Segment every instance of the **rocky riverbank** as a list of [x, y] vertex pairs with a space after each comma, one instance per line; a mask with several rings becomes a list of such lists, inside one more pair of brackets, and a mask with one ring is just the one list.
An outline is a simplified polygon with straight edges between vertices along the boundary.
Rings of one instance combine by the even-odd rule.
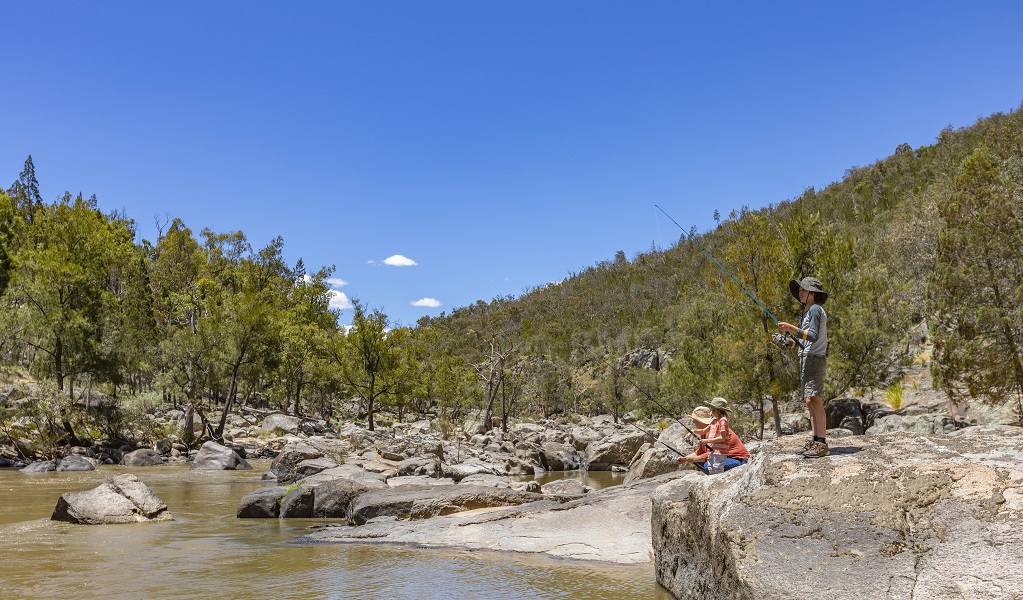
[[800, 440], [789, 437], [767, 443], [748, 466], [715, 477], [684, 477], [659, 487], [653, 495], [653, 542], [658, 581], [678, 598], [724, 597], [737, 599], [790, 598], [858, 599], [862, 598], [919, 599], [982, 598], [1023, 599], [1023, 429], [1015, 427], [970, 427], [945, 436], [901, 433], [847, 437], [832, 443], [832, 456], [811, 461], [795, 456]]

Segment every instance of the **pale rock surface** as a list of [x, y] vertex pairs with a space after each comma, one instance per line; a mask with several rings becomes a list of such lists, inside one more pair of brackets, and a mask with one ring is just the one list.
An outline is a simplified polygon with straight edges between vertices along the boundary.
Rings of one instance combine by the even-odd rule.
[[578, 500], [562, 503], [548, 499], [515, 506], [477, 510], [413, 521], [403, 521], [390, 517], [378, 517], [360, 527], [330, 527], [308, 536], [310, 540], [337, 543], [390, 543], [436, 548], [480, 549], [541, 554], [573, 560], [587, 560], [623, 564], [640, 564], [652, 561], [651, 532], [651, 494], [658, 485], [682, 474], [676, 473], [641, 481], [629, 486], [616, 486], [593, 492]]
[[826, 598], [830, 600], [877, 599], [1023, 599], [1023, 429], [1016, 427], [969, 427], [948, 436], [899, 433], [832, 439], [832, 456], [810, 460], [794, 455], [804, 438], [800, 436], [765, 443], [750, 464], [713, 477], [691, 474], [658, 488], [653, 499], [653, 540], [657, 580], [678, 598], [791, 599]]

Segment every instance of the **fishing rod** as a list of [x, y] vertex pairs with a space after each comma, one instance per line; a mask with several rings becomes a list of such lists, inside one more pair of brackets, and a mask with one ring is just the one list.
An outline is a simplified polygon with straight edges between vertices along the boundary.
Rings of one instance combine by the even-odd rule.
[[691, 435], [699, 438], [699, 436], [679, 419], [674, 416], [672, 411], [669, 410], [660, 403], [648, 392], [642, 388], [634, 381], [625, 376], [626, 381], [630, 383], [667, 416], [675, 421], [683, 427]]
[[673, 452], [681, 456], [687, 456], [679, 450], [674, 446], [660, 439], [660, 436], [655, 435], [651, 432], [640, 426], [634, 423], [629, 423], [634, 427], [638, 429], [644, 433], [651, 438], [655, 440], [655, 443], [659, 443], [663, 445]]
[[691, 232], [688, 232], [660, 207], [655, 204], [655, 207], [659, 210], [670, 220], [686, 234], [688, 238], [697, 244], [699, 248], [731, 278], [776, 324], [780, 321], [718, 260], [707, 250]]

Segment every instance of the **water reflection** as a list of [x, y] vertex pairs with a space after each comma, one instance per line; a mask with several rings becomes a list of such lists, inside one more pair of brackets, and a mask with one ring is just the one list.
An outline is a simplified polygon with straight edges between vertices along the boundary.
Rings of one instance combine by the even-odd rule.
[[[30, 474], [0, 470], [0, 597], [5, 598], [228, 598], [494, 598], [671, 598], [654, 580], [652, 565], [622, 567], [491, 552], [426, 550], [401, 547], [312, 544], [296, 541], [316, 521], [235, 519], [239, 497], [260, 486], [259, 475], [269, 464], [255, 460], [253, 472], [190, 471], [185, 464], [141, 469], [107, 467], [97, 472]], [[174, 521], [134, 525], [80, 526], [48, 520], [60, 493], [94, 488], [110, 475], [132, 471], [169, 505]], [[610, 475], [594, 474], [583, 482], [597, 488]], [[547, 474], [555, 479], [567, 474]]]
[[574, 479], [578, 480], [595, 491], [608, 487], [621, 484], [626, 476], [626, 472], [598, 471], [575, 470], [571, 471], [543, 471], [531, 476], [524, 476], [519, 479], [525, 481], [536, 479], [541, 486], [554, 481], [565, 479]]

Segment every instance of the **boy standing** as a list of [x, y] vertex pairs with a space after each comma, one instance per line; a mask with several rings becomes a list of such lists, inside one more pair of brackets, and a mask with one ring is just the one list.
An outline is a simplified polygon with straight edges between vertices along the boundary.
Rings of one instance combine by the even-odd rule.
[[799, 355], [801, 393], [808, 407], [813, 437], [804, 447], [802, 452], [803, 456], [811, 458], [828, 456], [830, 452], [826, 439], [826, 415], [823, 402], [823, 387], [826, 370], [826, 356], [828, 344], [827, 325], [827, 315], [822, 307], [828, 296], [823, 290], [821, 282], [815, 277], [806, 277], [799, 281], [790, 280], [789, 285], [790, 291], [806, 308], [799, 327], [783, 322], [778, 323], [779, 330], [791, 334], [795, 339]]

